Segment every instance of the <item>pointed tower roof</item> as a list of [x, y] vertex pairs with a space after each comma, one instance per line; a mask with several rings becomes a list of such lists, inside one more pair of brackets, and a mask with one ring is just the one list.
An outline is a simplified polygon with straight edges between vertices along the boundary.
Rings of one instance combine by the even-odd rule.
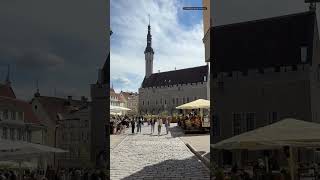
[[11, 85], [10, 76], [10, 65], [8, 64], [7, 76], [6, 77], [5, 84], [7, 85]]
[[36, 82], [36, 93], [33, 95], [36, 97], [40, 97], [39, 87], [38, 80]]
[[147, 45], [145, 50], [144, 53], [150, 52], [154, 54], [154, 52], [152, 46], [152, 37], [151, 33], [150, 18], [150, 14], [149, 17], [149, 23], [148, 28], [147, 41]]

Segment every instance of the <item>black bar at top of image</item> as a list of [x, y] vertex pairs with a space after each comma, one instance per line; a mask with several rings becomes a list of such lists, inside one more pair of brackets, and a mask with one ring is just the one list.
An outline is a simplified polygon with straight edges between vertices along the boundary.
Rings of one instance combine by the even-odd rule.
[[207, 10], [207, 7], [183, 7], [183, 10]]

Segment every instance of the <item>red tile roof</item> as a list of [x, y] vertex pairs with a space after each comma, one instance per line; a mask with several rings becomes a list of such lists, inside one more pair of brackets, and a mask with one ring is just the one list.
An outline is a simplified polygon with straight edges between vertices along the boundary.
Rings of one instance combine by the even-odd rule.
[[69, 102], [67, 99], [55, 97], [41, 96], [37, 97], [34, 98], [38, 99], [42, 106], [48, 114], [51, 120], [57, 120], [57, 113], [67, 113], [73, 110], [78, 109], [84, 106], [84, 102], [83, 102], [80, 100], [71, 100], [71, 104], [69, 104]]
[[10, 85], [0, 84], [0, 96], [14, 98], [16, 98], [15, 94], [13, 90]]

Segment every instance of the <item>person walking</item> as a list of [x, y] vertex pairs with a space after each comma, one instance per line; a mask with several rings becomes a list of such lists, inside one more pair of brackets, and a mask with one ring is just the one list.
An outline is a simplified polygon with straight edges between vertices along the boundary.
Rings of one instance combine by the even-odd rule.
[[139, 131], [141, 135], [141, 129], [143, 124], [142, 117], [141, 117], [138, 119], [139, 123], [138, 121], [139, 127]]
[[161, 129], [163, 122], [161, 118], [158, 118], [158, 135], [159, 137], [161, 133]]
[[137, 131], [138, 134], [140, 129], [139, 126], [140, 128], [139, 123], [139, 119], [140, 118], [136, 117]]
[[169, 130], [170, 124], [169, 118], [166, 118], [165, 123], [166, 130], [166, 134], [168, 134]]
[[134, 117], [131, 121], [132, 133], [133, 134], [134, 134], [135, 124], [135, 122]]
[[150, 121], [151, 127], [151, 134], [155, 133], [154, 132], [155, 123], [155, 119], [153, 118], [152, 117]]

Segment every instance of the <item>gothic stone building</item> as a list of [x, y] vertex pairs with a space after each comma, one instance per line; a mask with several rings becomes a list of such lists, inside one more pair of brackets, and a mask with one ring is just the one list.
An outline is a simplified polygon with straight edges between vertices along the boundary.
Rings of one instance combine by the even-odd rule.
[[[313, 122], [320, 122], [320, 60], [319, 37], [315, 12], [306, 12], [296, 14], [228, 25], [218, 26], [211, 28], [211, 55], [213, 60], [211, 64], [212, 75], [211, 94], [211, 99], [213, 99], [215, 114], [212, 122], [214, 134], [210, 139], [215, 143], [247, 131], [270, 124], [288, 117]], [[264, 153], [260, 152], [243, 152], [215, 151], [212, 155], [211, 159], [220, 163], [218, 164], [242, 163], [248, 160], [253, 160]], [[300, 159], [311, 159], [310, 153], [300, 153]], [[274, 153], [281, 159], [285, 160], [281, 152], [274, 151], [268, 153]]]
[[143, 115], [146, 114], [158, 114], [164, 112], [171, 114], [178, 113], [176, 107], [180, 105], [200, 98], [207, 99], [207, 86], [208, 66], [202, 66], [190, 68], [158, 73], [153, 73], [153, 60], [154, 52], [151, 46], [152, 39], [151, 38], [150, 25], [148, 26], [147, 45], [144, 53], [145, 55], [145, 77], [139, 89], [139, 113]]

